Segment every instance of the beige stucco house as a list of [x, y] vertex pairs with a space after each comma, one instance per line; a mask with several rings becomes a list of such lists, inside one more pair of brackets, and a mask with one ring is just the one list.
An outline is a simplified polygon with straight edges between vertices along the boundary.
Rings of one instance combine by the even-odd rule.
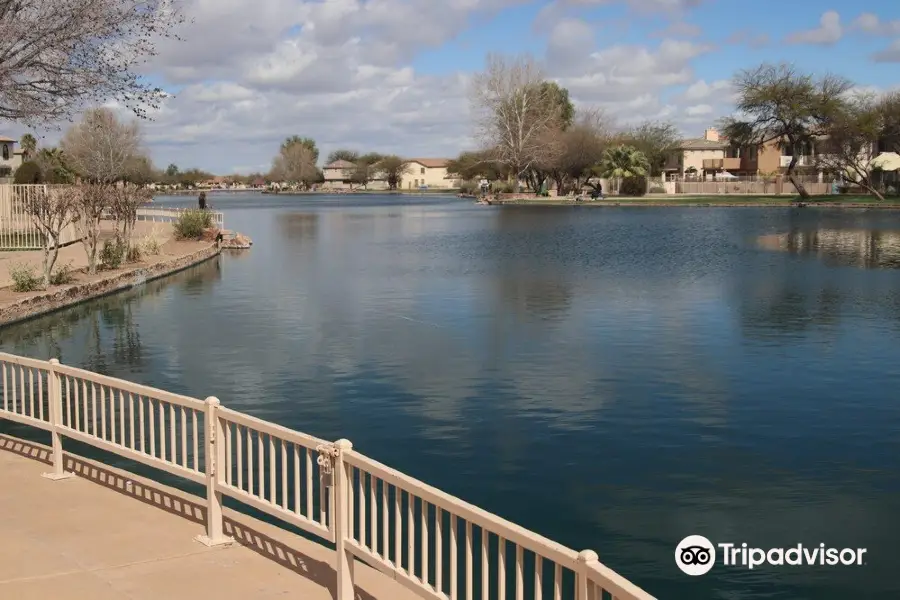
[[403, 178], [402, 188], [409, 189], [432, 188], [445, 189], [454, 187], [454, 181], [446, 169], [450, 159], [436, 158], [409, 158], [407, 162], [407, 171]]
[[8, 177], [23, 163], [23, 152], [16, 148], [17, 140], [8, 137], [0, 136], [0, 177]]

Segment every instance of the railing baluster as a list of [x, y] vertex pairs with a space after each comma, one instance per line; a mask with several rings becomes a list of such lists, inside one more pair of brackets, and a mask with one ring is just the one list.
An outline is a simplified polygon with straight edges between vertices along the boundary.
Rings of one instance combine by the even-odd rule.
[[389, 543], [389, 525], [390, 515], [388, 503], [388, 484], [386, 480], [381, 480], [382, 496], [382, 555], [385, 560], [390, 560]]
[[7, 365], [5, 362], [2, 366], [3, 390], [3, 411], [9, 411], [8, 395], [7, 390], [8, 386]]
[[149, 422], [150, 446], [150, 456], [156, 457], [156, 451], [155, 418], [155, 414], [156, 414], [154, 401], [152, 397], [147, 397], [147, 403]]
[[237, 485], [238, 489], [244, 490], [243, 484], [244, 480], [244, 457], [243, 446], [244, 428], [240, 425], [235, 425], [235, 432], [237, 439], [237, 451], [236, 455], [237, 461]]
[[398, 570], [402, 570], [403, 560], [402, 525], [401, 502], [403, 493], [402, 489], [395, 485], [394, 490], [394, 562]]
[[415, 531], [416, 527], [415, 523], [414, 514], [415, 498], [411, 492], [407, 491], [408, 504], [407, 509], [407, 540], [408, 574], [412, 577], [416, 577], [415, 570], [415, 557], [416, 553], [415, 538]]
[[458, 600], [458, 556], [459, 550], [457, 542], [458, 522], [457, 515], [450, 513], [450, 527], [448, 548], [450, 553], [450, 589], [449, 593], [451, 600]]
[[507, 550], [506, 545], [506, 541], [503, 536], [498, 535], [498, 592], [497, 596], [498, 600], [506, 600], [506, 554]]
[[18, 408], [17, 412], [20, 414], [25, 414], [25, 406], [26, 396], [24, 388], [24, 375], [23, 368], [20, 364], [17, 369], [18, 375], [18, 385], [14, 384], [14, 390], [17, 390], [17, 396], [20, 400], [18, 403]]
[[232, 430], [232, 424], [227, 421], [223, 421], [225, 437], [225, 476], [224, 480], [227, 485], [232, 485], [233, 479], [233, 453]]
[[[44, 419], [44, 401], [43, 382], [44, 376], [42, 372], [38, 370], [38, 395], [39, 397], [38, 410], [39, 412], [38, 417], [42, 422]], [[49, 377], [49, 371], [48, 374]]]
[[376, 555], [378, 546], [377, 542], [378, 534], [377, 507], [376, 496], [377, 481], [375, 477], [370, 475], [369, 480], [370, 485], [369, 490], [370, 533], [371, 541], [371, 549]]
[[74, 410], [74, 423], [73, 428], [77, 431], [81, 431], [80, 404], [79, 390], [78, 381], [73, 378], [72, 381], [72, 386]]
[[474, 595], [473, 590], [474, 581], [473, 578], [473, 527], [471, 521], [467, 520], [465, 526], [465, 588], [466, 600], [473, 600]]
[[302, 505], [300, 481], [300, 457], [299, 446], [296, 444], [292, 444], [293, 448], [293, 470], [294, 492], [294, 512], [297, 514], [301, 514], [301, 507]]
[[516, 543], [515, 574], [515, 596], [516, 600], [524, 600], [524, 551], [522, 546]]
[[125, 421], [124, 398], [124, 390], [119, 390], [117, 407], [119, 422], [119, 428], [120, 444], [124, 447], [126, 446], [125, 437]]
[[[138, 417], [139, 421], [140, 437], [140, 449], [141, 453], [145, 453], [145, 439], [147, 436], [145, 426], [145, 415], [144, 400], [142, 396], [138, 395], [138, 409], [139, 413]], [[196, 419], [194, 431], [195, 437], [195, 458], [198, 453], [197, 448], [197, 434]]]
[[[177, 430], [175, 409], [173, 404], [169, 404], [169, 418], [170, 440], [170, 448], [171, 458], [170, 462], [174, 464], [178, 464], [177, 459], [177, 453], [176, 449], [177, 447], [176, 436]], [[221, 440], [217, 440], [217, 444], [221, 442]]]
[[562, 568], [560, 564], [556, 562], [554, 572], [554, 584], [553, 588], [554, 600], [561, 600], [562, 596]]
[[276, 502], [277, 489], [276, 480], [276, 466], [275, 445], [273, 437], [270, 433], [268, 436], [269, 446], [269, 450], [268, 454], [269, 458], [269, 502], [274, 505]]
[[443, 590], [443, 571], [442, 552], [443, 548], [442, 531], [443, 527], [442, 518], [442, 512], [441, 508], [435, 505], [435, 589], [441, 594]]
[[346, 471], [348, 480], [347, 484], [348, 510], [347, 509], [348, 517], [346, 535], [351, 539], [356, 540], [357, 538], [354, 532], [357, 519], [356, 518], [355, 503], [354, 480], [353, 473], [360, 471], [351, 466], [347, 466]]
[[281, 493], [282, 502], [281, 507], [287, 511], [288, 503], [288, 489], [287, 466], [287, 454], [284, 440], [279, 440], [281, 456], [281, 484], [282, 494]]
[[93, 382], [91, 382], [91, 405], [92, 427], [92, 433], [95, 437], [99, 437], [97, 431], [97, 424], [98, 420], [97, 409], [97, 403], [96, 384]]
[[82, 428], [81, 431], [89, 434], [89, 412], [88, 405], [87, 382], [83, 378], [81, 381], [81, 398], [83, 413], [83, 420], [81, 423]]
[[541, 555], [536, 553], [535, 555], [534, 580], [534, 600], [542, 600], [543, 586], [543, 559]]
[[481, 577], [482, 583], [481, 596], [482, 600], [489, 600], [489, 532], [483, 527], [481, 527]]
[[422, 498], [421, 503], [420, 521], [421, 527], [421, 541], [420, 546], [422, 558], [422, 575], [421, 580], [426, 586], [429, 585], [429, 566], [428, 562], [429, 552], [429, 535], [428, 518], [428, 503]]
[[101, 386], [100, 391], [100, 420], [101, 434], [99, 437], [104, 440], [108, 440], [107, 429], [107, 417], [106, 394], [106, 386]]
[[128, 422], [129, 428], [129, 447], [134, 450], [136, 449], [135, 430], [135, 423], [136, 419], [134, 399], [133, 398], [133, 394], [128, 393], [129, 403]]
[[160, 451], [159, 458], [165, 462], [167, 456], [166, 447], [166, 421], [165, 414], [166, 416], [165, 403], [161, 400], [157, 400], [159, 433], [159, 449]]
[[198, 414], [197, 410], [192, 409], [191, 412], [193, 445], [193, 468], [195, 471], [199, 471], [198, 424]]
[[305, 471], [306, 485], [305, 489], [306, 505], [306, 516], [311, 522], [313, 519], [313, 479], [312, 450], [306, 448], [305, 453], [305, 460], [306, 466]]
[[252, 431], [248, 426], [246, 429], [247, 433], [247, 475], [248, 487], [247, 491], [252, 495], [255, 495], [254, 486], [254, 474], [255, 464], [253, 458], [253, 448]]
[[70, 378], [67, 376], [63, 376], [65, 383], [65, 393], [66, 415], [66, 420], [65, 425], [70, 428], [74, 428], [72, 425], [72, 401], [70, 393]]
[[359, 477], [358, 482], [358, 497], [359, 501], [358, 510], [359, 534], [359, 542], [364, 548], [366, 545], [366, 515], [365, 472], [360, 469], [357, 469], [357, 473]]
[[265, 447], [262, 433], [257, 432], [257, 466], [258, 496], [261, 500], [265, 500], [266, 495], [265, 490]]
[[28, 368], [29, 382], [29, 399], [30, 415], [33, 419], [35, 416], [35, 409], [34, 386], [34, 371], [32, 368]]
[[[117, 438], [116, 430], [117, 432], [116, 397], [117, 395], [116, 390], [111, 390], [110, 395], [109, 410], [110, 432], [110, 436], [109, 440], [114, 443], [116, 442]], [[117, 390], [119, 395], [122, 393], [121, 390]]]

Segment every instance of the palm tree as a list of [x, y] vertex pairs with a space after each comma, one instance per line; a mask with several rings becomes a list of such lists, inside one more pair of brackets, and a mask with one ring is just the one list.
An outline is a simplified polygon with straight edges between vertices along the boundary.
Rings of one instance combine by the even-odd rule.
[[37, 150], [37, 139], [31, 134], [24, 134], [19, 142], [24, 155], [24, 160], [30, 160], [34, 158]]
[[599, 167], [599, 176], [609, 179], [623, 179], [633, 177], [642, 177], [648, 174], [650, 167], [649, 161], [643, 153], [631, 146], [620, 145], [607, 149], [603, 155]]

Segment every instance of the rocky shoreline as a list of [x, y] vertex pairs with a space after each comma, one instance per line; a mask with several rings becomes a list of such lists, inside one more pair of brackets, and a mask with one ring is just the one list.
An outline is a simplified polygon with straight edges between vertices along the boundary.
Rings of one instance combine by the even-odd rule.
[[33, 318], [90, 300], [134, 287], [155, 279], [167, 276], [205, 261], [219, 255], [221, 251], [218, 244], [213, 243], [203, 249], [187, 254], [172, 257], [147, 265], [141, 265], [118, 271], [94, 280], [56, 287], [50, 290], [24, 294], [0, 305], [0, 327]]

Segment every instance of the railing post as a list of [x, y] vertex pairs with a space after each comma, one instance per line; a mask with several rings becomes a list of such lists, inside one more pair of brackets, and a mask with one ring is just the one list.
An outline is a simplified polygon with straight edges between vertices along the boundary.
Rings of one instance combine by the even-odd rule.
[[223, 534], [222, 495], [217, 486], [222, 480], [221, 469], [226, 465], [223, 428], [217, 414], [220, 402], [216, 397], [210, 396], [205, 400], [205, 420], [203, 448], [207, 488], [207, 497], [206, 534], [196, 536], [196, 540], [209, 547], [233, 544], [234, 539]]
[[49, 360], [48, 377], [48, 413], [51, 430], [53, 471], [41, 474], [45, 478], [56, 481], [72, 478], [75, 474], [64, 472], [64, 460], [62, 444], [59, 428], [62, 424], [62, 392], [58, 373], [55, 368], [60, 364], [56, 358]]
[[578, 555], [578, 567], [576, 571], [576, 600], [601, 600], [600, 598], [596, 598], [595, 587], [590, 583], [588, 575], [588, 565], [599, 562], [599, 558], [596, 552], [592, 550], [583, 550]]
[[352, 534], [348, 527], [350, 506], [349, 502], [348, 485], [353, 485], [348, 481], [346, 466], [344, 462], [345, 455], [352, 452], [352, 443], [345, 439], [339, 439], [334, 445], [337, 450], [334, 465], [331, 509], [334, 521], [334, 532], [337, 558], [336, 559], [337, 589], [336, 600], [355, 600], [354, 581], [354, 557], [347, 548], [347, 540]]

